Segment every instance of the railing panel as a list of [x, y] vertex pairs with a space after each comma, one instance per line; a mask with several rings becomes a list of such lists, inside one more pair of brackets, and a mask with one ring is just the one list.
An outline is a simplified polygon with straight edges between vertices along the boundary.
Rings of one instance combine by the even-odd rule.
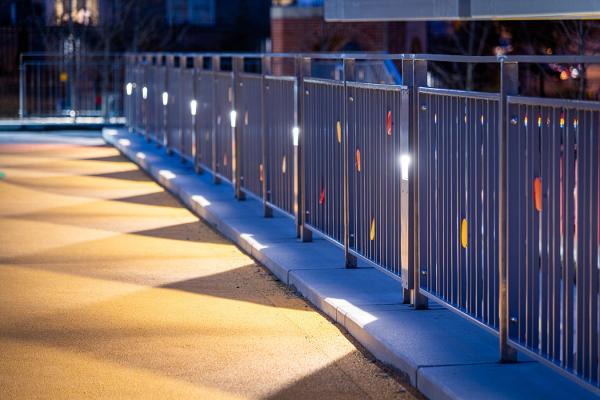
[[261, 102], [262, 76], [259, 74], [241, 74], [239, 80], [239, 86], [238, 91], [240, 98], [237, 103], [238, 111], [240, 114], [238, 120], [241, 125], [241, 184], [244, 191], [259, 197], [262, 196], [263, 163], [262, 158], [262, 106]]
[[267, 187], [271, 204], [290, 215], [294, 215], [294, 148], [292, 132], [294, 126], [295, 104], [297, 81], [295, 77], [275, 77], [267, 76], [265, 80], [265, 99], [264, 104], [265, 108], [266, 150], [266, 171]]
[[191, 114], [191, 101], [195, 99], [194, 90], [194, 70], [192, 69], [183, 67], [181, 71], [181, 99], [180, 110], [181, 119], [180, 123], [181, 127], [181, 148], [180, 152], [182, 157], [186, 158], [189, 161], [193, 161], [195, 154], [195, 150], [194, 146], [195, 142], [193, 136], [193, 117]]
[[216, 114], [215, 145], [216, 145], [216, 174], [227, 180], [232, 181], [232, 170], [231, 166], [232, 158], [232, 132], [230, 114], [233, 109], [233, 74], [229, 72], [214, 72], [215, 86], [214, 103]]
[[496, 328], [498, 324], [498, 273], [497, 254], [498, 207], [497, 190], [498, 186], [497, 125], [498, 94], [490, 94], [419, 88], [419, 101], [422, 123], [419, 127], [420, 142], [419, 165], [419, 191], [422, 208], [420, 215], [421, 242], [420, 247], [421, 288], [485, 325]]
[[338, 243], [342, 243], [344, 226], [343, 211], [343, 157], [344, 149], [343, 145], [344, 101], [344, 84], [338, 81], [327, 80], [305, 79], [304, 84], [303, 105], [304, 149], [303, 147], [306, 209], [306, 222], [308, 227], [323, 233]]
[[508, 220], [509, 304], [510, 325], [509, 336], [511, 341], [545, 357], [594, 384], [598, 385], [598, 331], [600, 327], [598, 317], [598, 270], [600, 266], [598, 255], [600, 224], [599, 220], [600, 132], [600, 107], [598, 103], [527, 98], [514, 96], [509, 98], [508, 116], [510, 121], [508, 143], [512, 150], [509, 155], [508, 188], [509, 216]]
[[213, 110], [214, 106], [213, 102], [214, 82], [213, 73], [210, 71], [196, 70], [196, 80], [195, 95], [198, 105], [196, 117], [196, 146], [197, 162], [201, 165], [203, 169], [212, 170], [213, 150], [213, 125], [214, 121]]
[[182, 99], [182, 84], [181, 77], [182, 69], [178, 66], [171, 65], [167, 67], [167, 90], [168, 94], [167, 117], [167, 142], [168, 148], [179, 153], [182, 146], [181, 140], [182, 118], [182, 110], [184, 105]]
[[157, 143], [164, 144], [165, 138], [165, 128], [166, 130], [165, 119], [166, 111], [162, 101], [162, 94], [166, 89], [166, 67], [162, 66], [152, 66], [152, 83], [149, 88], [150, 91], [149, 96], [152, 112], [152, 131], [151, 136]]
[[407, 222], [407, 197], [401, 195], [408, 190], [408, 165], [410, 158], [408, 151], [409, 105], [409, 92], [406, 87], [396, 86], [361, 84], [348, 82], [348, 123], [349, 131], [348, 144], [349, 170], [350, 234], [350, 249], [360, 255], [397, 275], [401, 273], [402, 265], [408, 263], [408, 242], [401, 239], [409, 231], [401, 229]]

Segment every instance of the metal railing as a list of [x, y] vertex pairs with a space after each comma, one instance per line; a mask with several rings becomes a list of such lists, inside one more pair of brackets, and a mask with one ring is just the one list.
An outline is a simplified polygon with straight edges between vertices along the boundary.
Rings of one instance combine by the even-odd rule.
[[21, 118], [32, 117], [100, 117], [106, 119], [123, 117], [125, 91], [123, 87], [123, 81], [134, 82], [133, 76], [124, 77], [124, 65], [122, 56], [113, 54], [87, 53], [72, 55], [48, 53], [23, 53], [20, 59], [20, 93], [19, 114]]
[[[427, 308], [427, 299], [434, 299], [498, 335], [501, 362], [515, 362], [517, 348], [546, 363], [599, 394], [599, 270], [600, 105], [595, 102], [524, 97], [519, 95], [519, 65], [530, 63], [600, 63], [600, 57], [557, 56], [475, 57], [429, 55], [335, 54], [132, 54], [127, 56], [127, 87], [134, 87], [125, 105], [131, 127], [193, 162], [197, 170], [211, 172], [218, 183], [222, 178], [233, 183], [235, 196], [241, 200], [247, 194], [263, 200], [265, 217], [271, 217], [273, 207], [296, 219], [298, 238], [310, 242], [315, 231], [345, 249], [346, 267], [354, 267], [358, 257], [402, 281], [405, 299], [417, 308]], [[491, 93], [427, 87], [430, 64], [439, 62], [497, 64], [499, 88]], [[365, 74], [357, 75], [363, 61], [371, 66], [392, 61], [401, 67], [402, 84], [363, 82]], [[339, 79], [318, 77], [323, 59]], [[177, 132], [181, 139], [163, 141], [164, 132]]]

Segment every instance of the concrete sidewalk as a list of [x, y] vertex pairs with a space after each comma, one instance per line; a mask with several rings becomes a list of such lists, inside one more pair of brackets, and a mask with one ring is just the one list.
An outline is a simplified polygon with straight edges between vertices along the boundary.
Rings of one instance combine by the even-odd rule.
[[124, 130], [104, 129], [103, 137], [171, 192], [180, 198], [183, 203], [270, 270], [283, 282], [292, 287], [342, 326], [379, 359], [406, 374], [412, 384], [428, 397], [434, 399], [595, 399], [596, 395], [548, 367], [521, 355], [518, 364], [499, 364], [497, 337], [474, 324], [438, 305], [432, 304], [429, 310], [417, 311], [402, 303], [402, 288], [399, 282], [376, 269], [360, 263], [358, 269], [344, 269], [343, 251], [318, 235], [312, 243], [300, 243], [295, 236], [295, 227], [292, 220], [278, 213], [271, 219], [262, 218], [262, 203], [251, 198], [241, 202], [234, 199], [230, 184], [213, 185], [211, 174], [197, 175], [189, 164], [183, 165], [177, 156], [168, 157], [164, 150], [146, 142], [142, 136]]

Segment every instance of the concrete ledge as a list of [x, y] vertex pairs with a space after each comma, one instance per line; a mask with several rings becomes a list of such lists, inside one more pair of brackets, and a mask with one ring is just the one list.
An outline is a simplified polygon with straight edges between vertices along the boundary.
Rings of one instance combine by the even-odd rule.
[[446, 309], [434, 304], [427, 310], [416, 311], [403, 303], [402, 288], [399, 281], [361, 262], [358, 269], [344, 269], [343, 250], [316, 234], [313, 243], [301, 243], [296, 238], [294, 221], [278, 212], [271, 218], [264, 218], [261, 202], [251, 198], [244, 201], [235, 200], [231, 186], [225, 183], [214, 185], [210, 174], [197, 175], [189, 164], [182, 164], [177, 156], [167, 156], [163, 149], [145, 141], [141, 136], [123, 129], [104, 129], [103, 137], [139, 166], [170, 192], [177, 196], [191, 210], [231, 240], [244, 251], [266, 267], [283, 282], [297, 290], [300, 294], [342, 326], [377, 358], [401, 371], [426, 397], [437, 399], [598, 399], [596, 394], [546, 366], [521, 355], [517, 364], [498, 364], [498, 341], [494, 335]]

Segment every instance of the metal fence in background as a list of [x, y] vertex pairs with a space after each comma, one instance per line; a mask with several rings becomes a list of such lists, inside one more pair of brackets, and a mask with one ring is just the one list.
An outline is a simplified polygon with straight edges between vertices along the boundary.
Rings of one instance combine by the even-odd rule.
[[20, 96], [19, 113], [22, 118], [29, 117], [100, 117], [106, 119], [124, 117], [124, 102], [125, 91], [123, 85], [125, 78], [124, 62], [122, 55], [93, 53], [87, 53], [72, 55], [45, 53], [25, 53], [21, 55], [20, 68]]
[[[513, 361], [518, 348], [599, 394], [599, 246], [600, 106], [594, 102], [530, 98], [518, 96], [518, 63], [600, 63], [600, 57], [516, 57], [512, 58], [400, 55], [250, 55], [228, 54], [161, 55], [141, 54], [127, 57], [138, 89], [143, 75], [147, 98], [132, 94], [126, 104], [132, 124], [162, 146], [164, 132], [181, 132], [182, 155], [194, 160], [197, 170], [205, 170], [234, 184], [239, 200], [241, 191], [263, 199], [267, 218], [274, 207], [295, 218], [299, 237], [307, 241], [314, 230], [345, 249], [347, 267], [355, 266], [357, 256], [401, 280], [406, 300], [423, 309], [431, 298], [499, 335], [500, 360]], [[429, 62], [499, 63], [500, 86], [496, 94], [427, 87]], [[383, 61], [401, 65], [402, 85], [362, 81], [378, 74], [357, 73], [369, 65], [378, 65]], [[246, 59], [261, 59], [262, 71], [244, 67]], [[325, 64], [337, 79], [315, 77]], [[191, 101], [196, 101], [196, 116], [191, 116]], [[141, 120], [135, 114], [141, 110], [149, 110]], [[168, 107], [162, 104], [163, 93], [168, 93]], [[323, 57], [328, 63], [316, 64]]]

